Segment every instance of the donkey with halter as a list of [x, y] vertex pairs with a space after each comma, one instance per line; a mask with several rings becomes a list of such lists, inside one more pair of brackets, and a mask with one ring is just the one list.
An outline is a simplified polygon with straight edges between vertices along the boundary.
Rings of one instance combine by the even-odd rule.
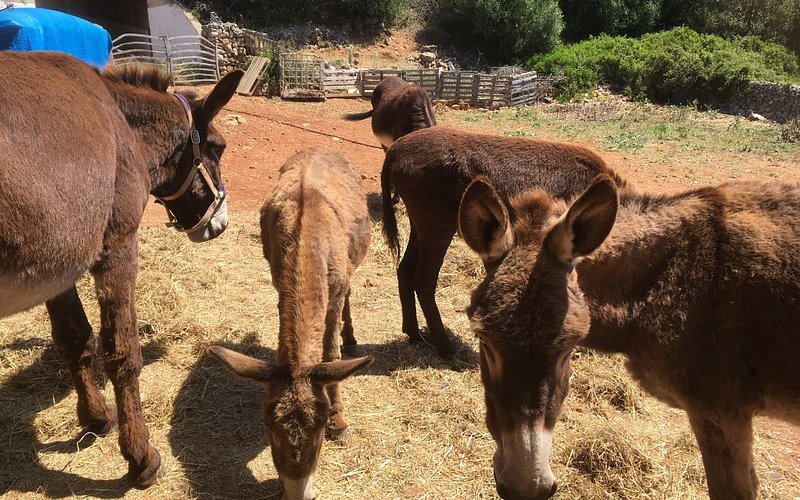
[[[149, 435], [142, 416], [138, 383], [142, 360], [138, 337], [134, 296], [138, 246], [137, 232], [149, 193], [161, 199], [170, 214], [170, 225], [186, 232], [193, 241], [205, 241], [220, 235], [228, 221], [218, 163], [225, 143], [210, 122], [232, 95], [243, 73], [237, 71], [224, 77], [205, 99], [167, 93], [170, 78], [157, 70], [134, 67], [111, 68], [104, 74], [65, 54], [1, 52], [0, 57], [0, 142], [4, 148], [0, 160], [0, 250], [0, 318], [45, 302], [51, 320], [53, 340], [72, 377], [78, 396], [78, 420], [88, 431], [105, 435], [118, 424], [120, 450], [129, 464], [128, 477], [137, 488], [154, 484], [160, 467], [160, 454], [148, 443]], [[105, 369], [114, 387], [117, 407], [106, 403], [95, 382], [91, 364], [97, 342], [77, 294], [75, 283], [87, 270], [93, 274], [101, 312], [100, 336]]]
[[371, 95], [372, 110], [362, 113], [346, 114], [344, 118], [351, 121], [360, 120], [372, 117], [372, 129], [385, 151], [399, 138], [413, 131], [431, 127], [436, 125], [436, 121], [431, 100], [424, 89], [395, 76], [389, 76], [380, 81]]
[[373, 358], [366, 357], [342, 361], [339, 343], [340, 331], [346, 348], [355, 348], [349, 301], [351, 275], [366, 256], [370, 239], [370, 227], [366, 201], [361, 189], [360, 178], [342, 154], [327, 147], [315, 146], [295, 155], [281, 168], [278, 183], [261, 211], [261, 230], [264, 254], [269, 263], [274, 285], [279, 295], [280, 328], [278, 341], [277, 364], [273, 365], [218, 346], [212, 347], [209, 352], [219, 358], [233, 373], [265, 384], [267, 389], [264, 416], [271, 440], [273, 460], [289, 500], [309, 500], [314, 498], [312, 481], [325, 430], [330, 438], [343, 440], [348, 429], [338, 383], [369, 364]]
[[434, 298], [438, 276], [444, 257], [457, 228], [458, 207], [463, 192], [472, 179], [480, 175], [488, 177], [505, 198], [538, 185], [559, 199], [568, 199], [582, 191], [597, 174], [605, 172], [614, 175], [599, 155], [580, 145], [476, 134], [442, 127], [435, 127], [414, 132], [398, 140], [388, 152], [381, 174], [383, 209], [384, 235], [389, 247], [396, 257], [400, 251], [396, 218], [390, 192], [392, 185], [407, 209], [411, 228], [406, 250], [397, 270], [399, 292], [402, 310], [402, 329], [413, 342], [421, 341], [414, 302], [416, 293], [430, 333], [430, 342], [446, 357], [453, 352]]
[[549, 462], [552, 433], [568, 388], [571, 350], [578, 344], [603, 351], [624, 353], [628, 359], [627, 368], [644, 389], [665, 402], [685, 410], [701, 451], [711, 499], [755, 499], [757, 486], [752, 454], [752, 418], [761, 413], [800, 425], [800, 235], [800, 185], [771, 182], [734, 182], [667, 196], [642, 195], [616, 186], [608, 176], [600, 176], [569, 206], [540, 190], [528, 191], [506, 203], [486, 179], [475, 180], [462, 197], [459, 219], [463, 238], [483, 259], [488, 275], [474, 292], [468, 312], [473, 330], [480, 340], [480, 364], [487, 408], [487, 425], [498, 446], [493, 460], [498, 492], [506, 498], [546, 498], [556, 490]]

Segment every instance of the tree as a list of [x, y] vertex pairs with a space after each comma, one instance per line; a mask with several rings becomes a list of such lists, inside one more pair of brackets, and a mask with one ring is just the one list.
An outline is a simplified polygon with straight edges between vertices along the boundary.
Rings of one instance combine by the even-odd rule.
[[569, 40], [577, 40], [584, 39], [591, 35], [607, 34], [614, 35], [639, 36], [657, 28], [661, 16], [662, 0], [560, 0], [559, 4], [563, 13], [566, 23], [565, 38]]
[[463, 43], [481, 51], [488, 58], [498, 62], [519, 61], [533, 54], [547, 52], [559, 44], [563, 25], [562, 13], [556, 0], [441, 0], [440, 26], [449, 34]]

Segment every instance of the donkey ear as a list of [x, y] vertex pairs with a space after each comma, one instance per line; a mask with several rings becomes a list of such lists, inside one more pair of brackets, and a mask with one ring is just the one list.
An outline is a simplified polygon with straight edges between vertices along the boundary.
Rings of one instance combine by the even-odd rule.
[[459, 209], [459, 230], [466, 243], [480, 256], [484, 263], [503, 256], [510, 250], [514, 242], [508, 210], [496, 191], [485, 179], [476, 178], [467, 188], [462, 197]]
[[221, 109], [232, 97], [240, 81], [244, 74], [243, 70], [234, 70], [225, 75], [215, 86], [209, 94], [204, 98], [198, 114], [198, 120], [205, 125], [211, 122], [216, 115]]
[[213, 346], [208, 348], [207, 352], [221, 361], [227, 368], [238, 376], [260, 382], [268, 382], [272, 377], [274, 370], [273, 366], [264, 361], [256, 359], [226, 348], [219, 346]]
[[617, 187], [614, 181], [606, 175], [599, 175], [570, 207], [546, 236], [545, 246], [554, 257], [566, 266], [573, 266], [577, 258], [587, 255], [599, 247], [609, 234], [615, 222], [618, 206], [618, 198]]
[[340, 382], [370, 364], [374, 359], [369, 356], [347, 360], [343, 360], [320, 363], [313, 367], [309, 375], [312, 382], [323, 384], [328, 384]]

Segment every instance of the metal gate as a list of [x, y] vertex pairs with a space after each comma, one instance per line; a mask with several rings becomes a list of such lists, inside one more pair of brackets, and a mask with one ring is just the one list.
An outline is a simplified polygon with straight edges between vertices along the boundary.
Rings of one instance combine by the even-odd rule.
[[205, 38], [197, 35], [189, 35], [170, 37], [165, 35], [157, 36], [129, 33], [121, 35], [113, 40], [112, 51], [112, 59], [115, 64], [142, 63], [154, 64], [162, 67], [171, 74], [175, 85], [192, 85], [210, 83], [216, 83], [219, 79], [219, 69], [217, 49], [216, 45]]

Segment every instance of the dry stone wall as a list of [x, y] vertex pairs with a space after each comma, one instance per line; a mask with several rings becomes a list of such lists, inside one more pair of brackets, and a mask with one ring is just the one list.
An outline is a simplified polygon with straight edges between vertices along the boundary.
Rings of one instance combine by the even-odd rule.
[[244, 67], [248, 53], [247, 45], [245, 40], [244, 31], [237, 24], [228, 22], [211, 22], [203, 26], [202, 35], [217, 46], [220, 71], [221, 75], [227, 74], [231, 70]]
[[727, 111], [738, 115], [749, 116], [753, 113], [759, 114], [768, 119], [780, 123], [784, 123], [800, 116], [800, 85], [790, 85], [765, 82], [757, 82], [751, 84], [749, 92], [732, 100]]

